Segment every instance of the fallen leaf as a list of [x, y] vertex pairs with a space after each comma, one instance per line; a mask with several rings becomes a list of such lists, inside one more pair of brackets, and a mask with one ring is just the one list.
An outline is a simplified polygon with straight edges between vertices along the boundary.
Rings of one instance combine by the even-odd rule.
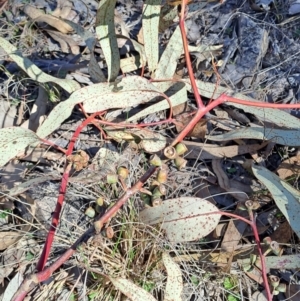
[[157, 301], [152, 295], [140, 287], [128, 280], [123, 278], [115, 278], [109, 277], [110, 280], [117, 289], [119, 290], [132, 301], [142, 301], [140, 300], [147, 301]]
[[162, 258], [167, 271], [167, 282], [165, 292], [164, 301], [180, 301], [182, 300], [181, 295], [183, 288], [183, 284], [182, 273], [179, 266], [172, 259], [169, 254], [165, 253], [163, 253]]
[[[217, 214], [218, 210], [216, 206], [205, 200], [199, 198], [187, 197], [181, 197], [183, 198], [178, 198], [166, 200], [160, 206], [147, 208], [140, 213], [140, 218], [142, 222], [152, 225], [153, 224], [162, 223], [162, 229], [166, 231], [167, 236], [170, 241], [179, 242], [192, 241], [204, 237], [215, 229], [220, 219], [221, 215]], [[204, 215], [211, 212], [216, 212], [216, 214]]]
[[240, 139], [251, 139], [270, 140], [275, 143], [283, 145], [294, 146], [300, 146], [300, 134], [298, 129], [291, 130], [279, 129], [274, 129], [262, 127], [248, 127], [237, 130], [234, 130], [224, 134], [214, 136], [210, 135], [205, 138], [215, 141], [226, 141]]
[[252, 170], [256, 178], [265, 185], [270, 192], [276, 204], [282, 213], [286, 218], [296, 235], [300, 238], [300, 225], [299, 221], [300, 207], [300, 192], [282, 180], [276, 175], [267, 169], [261, 166], [256, 166], [252, 165]]
[[296, 154], [298, 155], [289, 158], [281, 162], [279, 166], [276, 171], [281, 179], [285, 179], [294, 175], [298, 176], [300, 173], [300, 154]]
[[51, 82], [55, 83], [65, 90], [70, 93], [80, 88], [80, 85], [75, 81], [67, 79], [62, 79], [54, 77], [45, 73], [32, 62], [28, 58], [24, 57], [18, 52], [16, 47], [11, 44], [4, 38], [0, 37], [0, 45], [7, 54], [31, 79], [35, 80], [40, 83], [44, 83]]
[[11, 245], [18, 241], [22, 236], [22, 234], [16, 232], [10, 231], [1, 231], [0, 234], [0, 251], [4, 250], [10, 246]]
[[8, 285], [5, 291], [2, 301], [11, 301], [14, 295], [15, 294], [22, 283], [24, 279], [23, 274], [24, 267], [21, 269], [22, 271], [17, 272], [15, 276], [11, 279], [10, 280]]
[[73, 40], [74, 39], [70, 36], [56, 31], [50, 30], [46, 30], [46, 31], [53, 39], [59, 43], [63, 53], [70, 53], [70, 49], [71, 51], [71, 53], [76, 55], [80, 53], [79, 43]]
[[70, 13], [72, 8], [72, 3], [70, 1], [62, 0], [57, 0], [57, 4], [56, 8], [52, 13], [52, 15], [56, 17], [60, 17], [64, 19], [66, 19]]
[[132, 142], [132, 146], [136, 146], [136, 148], [145, 150], [147, 152], [151, 153], [155, 153], [165, 148], [166, 144], [166, 139], [163, 135], [154, 132], [148, 129], [134, 129], [136, 128], [121, 130], [116, 130], [109, 128], [105, 130], [108, 135], [115, 140], [119, 142], [123, 140]]
[[254, 152], [266, 146], [269, 142], [264, 142], [260, 144], [233, 145], [227, 146], [223, 146], [214, 144], [202, 143], [190, 141], [184, 141], [184, 142], [188, 149], [187, 154], [184, 156], [189, 159], [199, 159], [204, 160], [218, 158], [232, 158], [236, 156]]
[[28, 15], [34, 22], [44, 22], [55, 28], [61, 32], [63, 33], [67, 33], [72, 32], [73, 29], [67, 23], [60, 19], [54, 16], [45, 14], [42, 10], [37, 9], [30, 5], [25, 5], [24, 9], [24, 13]]
[[29, 130], [19, 127], [12, 127], [0, 129], [0, 144], [1, 148], [0, 155], [0, 167], [2, 167], [11, 159], [23, 152], [24, 152], [26, 147], [31, 146], [33, 147], [40, 143], [39, 137], [33, 132]]

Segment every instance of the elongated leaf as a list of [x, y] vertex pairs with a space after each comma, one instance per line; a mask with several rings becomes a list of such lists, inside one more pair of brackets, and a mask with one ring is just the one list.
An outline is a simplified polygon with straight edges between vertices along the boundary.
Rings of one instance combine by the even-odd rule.
[[148, 62], [148, 66], [150, 71], [154, 71], [157, 67], [159, 53], [158, 52], [159, 41], [158, 40], [158, 33], [159, 19], [161, 7], [161, 0], [146, 0], [143, 9], [142, 25], [143, 29], [145, 51]]
[[[263, 120], [267, 120], [275, 124], [283, 127], [292, 128], [300, 128], [300, 119], [297, 118], [282, 110], [275, 109], [269, 108], [261, 108], [228, 102], [226, 104], [230, 105], [243, 110], [246, 112], [253, 114]], [[197, 86], [199, 91], [204, 97], [216, 99], [222, 94], [226, 94], [239, 99], [253, 101], [258, 101], [241, 93], [234, 93], [233, 91], [221, 86], [216, 87], [216, 85], [212, 83], [197, 80]], [[192, 92], [191, 86], [189, 80], [184, 80], [186, 83], [188, 92]]]
[[272, 172], [265, 168], [261, 166], [253, 166], [252, 170], [257, 179], [261, 181], [265, 185], [272, 195], [275, 202], [278, 207], [283, 214], [286, 218], [294, 232], [300, 237], [300, 225], [299, 221], [300, 211], [300, 192], [282, 180], [276, 175]]
[[[173, 107], [187, 101], [187, 94], [186, 90], [185, 85], [184, 83], [179, 82], [174, 84], [164, 93], [169, 97], [172, 107]], [[170, 105], [166, 99], [163, 100], [158, 102], [144, 109], [128, 119], [126, 120], [129, 121], [133, 121], [148, 115], [154, 113], [167, 109], [169, 109]]]
[[181, 295], [183, 288], [182, 272], [181, 272], [180, 268], [172, 259], [169, 254], [165, 253], [164, 252], [162, 256], [164, 264], [167, 270], [167, 274], [168, 274], [164, 301], [180, 301], [182, 300]]
[[2, 128], [0, 131], [0, 167], [4, 166], [8, 161], [24, 151], [27, 146], [36, 146], [40, 141], [39, 137], [33, 132], [27, 129], [19, 127], [11, 127], [7, 128]]
[[104, 83], [100, 83], [85, 87], [75, 92], [65, 101], [58, 104], [51, 112], [47, 118], [37, 131], [38, 136], [42, 138], [47, 136], [60, 126], [61, 123], [70, 116], [73, 109], [76, 104], [83, 102], [84, 109], [89, 113], [115, 108], [124, 108], [133, 106], [150, 100], [159, 95], [155, 86], [150, 83], [147, 79], [137, 76], [130, 76], [123, 79], [117, 83], [112, 84]]
[[108, 81], [114, 81], [118, 75], [120, 68], [120, 58], [118, 46], [115, 32], [114, 19], [114, 11], [116, 3], [116, 0], [104, 0], [100, 1], [96, 17], [96, 32], [106, 60], [108, 68]]
[[140, 214], [140, 220], [147, 224], [151, 224], [162, 223], [162, 229], [164, 229], [170, 241], [179, 242], [191, 241], [199, 239], [205, 236], [215, 229], [222, 215], [218, 214], [204, 215], [210, 212], [218, 212], [217, 207], [205, 200], [200, 198], [186, 197], [164, 200], [162, 205], [145, 209]]
[[118, 290], [119, 290], [132, 301], [157, 301], [152, 295], [140, 287], [128, 280], [123, 278], [114, 278], [110, 277], [109, 279]]
[[[183, 47], [180, 29], [179, 26], [177, 26], [169, 41], [167, 46], [162, 55], [159, 61], [157, 68], [153, 77], [155, 79], [167, 79], [172, 78], [175, 72], [177, 65], [177, 61], [180, 57], [183, 51]], [[157, 86], [161, 83], [156, 83]]]
[[14, 295], [17, 291], [23, 281], [24, 277], [23, 276], [23, 268], [22, 270], [16, 273], [12, 279], [10, 279], [9, 283], [6, 288], [3, 297], [2, 301], [10, 301], [12, 300]]
[[245, 128], [238, 130], [231, 131], [227, 133], [221, 135], [211, 136], [207, 136], [207, 139], [215, 141], [225, 141], [237, 139], [253, 139], [270, 140], [278, 144], [292, 146], [300, 146], [300, 130], [289, 130], [275, 129], [260, 127], [251, 127], [249, 128]]
[[52, 76], [45, 73], [40, 69], [31, 61], [27, 58], [22, 56], [18, 51], [16, 47], [11, 44], [4, 38], [0, 37], [0, 45], [3, 49], [8, 55], [23, 71], [27, 73], [30, 78], [40, 83], [44, 83], [51, 82], [55, 83], [61, 87], [65, 90], [70, 93], [79, 89], [80, 85], [76, 81], [65, 79], [60, 79]]

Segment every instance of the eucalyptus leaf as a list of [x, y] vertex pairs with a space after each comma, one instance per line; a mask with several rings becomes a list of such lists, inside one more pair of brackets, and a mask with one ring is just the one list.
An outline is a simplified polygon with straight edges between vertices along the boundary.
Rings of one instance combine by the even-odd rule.
[[[164, 93], [169, 97], [172, 107], [173, 107], [187, 101], [187, 93], [186, 89], [185, 84], [181, 82], [177, 82], [177, 83], [171, 85], [167, 91]], [[171, 108], [169, 102], [165, 99], [164, 99], [142, 110], [133, 116], [128, 119], [127, 120], [127, 121], [131, 121], [139, 119], [150, 114], [151, 114], [164, 110]]]
[[300, 192], [282, 180], [276, 175], [272, 172], [265, 168], [261, 166], [252, 166], [252, 170], [256, 178], [260, 181], [265, 185], [272, 195], [275, 202], [277, 206], [290, 224], [291, 227], [300, 239], [300, 225], [299, 221], [300, 211]]
[[109, 277], [110, 280], [115, 287], [115, 288], [119, 290], [127, 297], [131, 300], [134, 301], [157, 301], [152, 295], [143, 289], [132, 282], [126, 279], [122, 278], [117, 278]]
[[70, 116], [75, 105], [82, 102], [86, 112], [91, 113], [116, 108], [126, 108], [147, 102], [160, 95], [156, 87], [146, 79], [138, 76], [131, 76], [121, 79], [123, 80], [113, 83], [100, 83], [85, 87], [75, 92], [65, 101], [58, 104], [50, 113], [42, 125], [38, 128], [37, 133], [39, 137], [44, 138], [47, 136], [60, 126], [60, 124]]
[[114, 81], [119, 74], [120, 66], [120, 58], [118, 46], [115, 32], [114, 17], [114, 12], [116, 4], [116, 0], [102, 0], [99, 4], [96, 17], [96, 32], [104, 55], [107, 63], [108, 71], [108, 81]]
[[24, 151], [29, 145], [33, 147], [40, 143], [39, 137], [32, 131], [28, 129], [20, 127], [9, 127], [0, 129], [0, 167], [3, 167], [8, 161]]
[[212, 136], [207, 136], [206, 138], [213, 141], [226, 141], [238, 139], [251, 139], [270, 140], [275, 143], [283, 145], [292, 146], [300, 146], [300, 130], [295, 130], [297, 129], [292, 130], [276, 129], [261, 127], [248, 127], [237, 130], [234, 130], [224, 134]]
[[159, 44], [158, 37], [158, 31], [159, 21], [161, 6], [161, 0], [146, 0], [143, 6], [142, 29], [143, 27], [144, 43], [145, 51], [148, 63], [149, 70], [152, 72], [157, 68], [158, 58], [159, 54], [158, 49]]
[[[170, 241], [175, 242], [183, 242], [197, 240], [207, 235], [215, 229], [219, 222], [221, 216], [218, 212], [218, 208], [208, 201], [200, 198], [190, 197], [183, 197], [179, 198], [171, 199], [163, 201], [161, 205], [155, 207], [147, 208], [140, 213], [140, 220], [146, 224], [154, 225], [152, 224], [162, 223], [161, 228], [166, 231], [166, 234]], [[215, 212], [216, 214], [205, 215], [211, 212]]]
[[39, 68], [31, 61], [27, 58], [22, 56], [22, 54], [18, 51], [16, 47], [11, 44], [4, 38], [0, 37], [0, 45], [3, 49], [14, 62], [32, 79], [40, 83], [46, 83], [50, 82], [54, 83], [58, 85], [66, 91], [70, 93], [80, 89], [80, 85], [75, 81], [67, 79], [62, 79], [54, 77], [45, 73]]

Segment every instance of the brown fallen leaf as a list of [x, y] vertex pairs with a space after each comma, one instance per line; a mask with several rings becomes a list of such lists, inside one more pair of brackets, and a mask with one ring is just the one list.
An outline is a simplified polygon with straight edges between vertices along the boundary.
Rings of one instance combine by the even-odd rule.
[[56, 17], [52, 16], [53, 15], [48, 15], [30, 5], [26, 5], [23, 10], [34, 22], [44, 22], [60, 31], [62, 33], [68, 33], [73, 31], [72, 27], [65, 22]]
[[286, 221], [281, 224], [280, 225], [270, 236], [272, 240], [282, 244], [287, 243], [289, 242], [292, 236], [293, 232], [290, 225], [288, 221]]
[[281, 163], [277, 169], [276, 171], [281, 179], [285, 179], [291, 176], [296, 175], [298, 176], [300, 173], [300, 154], [297, 154], [297, 155], [287, 159], [282, 162]]
[[65, 18], [66, 20], [71, 11], [72, 7], [72, 3], [70, 1], [62, 0], [57, 0], [57, 5], [56, 9], [52, 12], [52, 15], [56, 17], [60, 17], [64, 19]]
[[23, 235], [17, 232], [9, 231], [3, 231], [1, 232], [0, 233], [0, 250], [2, 251], [9, 247], [11, 245], [18, 241], [22, 236]]
[[63, 53], [70, 53], [70, 49], [72, 53], [76, 55], [80, 53], [79, 44], [78, 42], [74, 41], [72, 37], [63, 33], [51, 30], [46, 30], [46, 31], [53, 39], [59, 43]]
[[[207, 126], [207, 120], [205, 119], [201, 119], [187, 135], [187, 137], [192, 137], [199, 138], [203, 139], [205, 137]], [[176, 117], [176, 128], [178, 132], [181, 132], [188, 124], [191, 121], [192, 117], [185, 114], [183, 114], [181, 115]]]
[[189, 141], [184, 141], [184, 142], [188, 149], [187, 155], [185, 157], [189, 159], [196, 159], [198, 158], [202, 160], [206, 160], [218, 158], [231, 158], [236, 156], [253, 152], [258, 150], [266, 146], [268, 142], [264, 142], [261, 144], [239, 145], [223, 146], [213, 144], [201, 143]]

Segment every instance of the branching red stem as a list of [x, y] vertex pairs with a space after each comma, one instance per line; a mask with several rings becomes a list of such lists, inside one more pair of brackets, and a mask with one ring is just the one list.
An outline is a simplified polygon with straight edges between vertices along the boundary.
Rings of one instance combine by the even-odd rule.
[[[59, 221], [60, 214], [64, 200], [67, 188], [68, 181], [71, 168], [71, 164], [67, 164], [65, 170], [64, 174], [63, 174], [56, 206], [52, 219], [51, 226], [49, 231], [47, 237], [41, 256], [37, 265], [37, 271], [41, 271], [43, 270], [48, 259], [51, 248], [54, 238], [54, 237]], [[73, 151], [74, 145], [78, 136], [84, 127], [88, 124], [98, 115], [103, 112], [96, 112], [90, 116], [84, 121], [82, 123], [76, 130], [73, 135], [70, 141], [68, 148], [66, 152], [66, 156], [70, 156]]]

